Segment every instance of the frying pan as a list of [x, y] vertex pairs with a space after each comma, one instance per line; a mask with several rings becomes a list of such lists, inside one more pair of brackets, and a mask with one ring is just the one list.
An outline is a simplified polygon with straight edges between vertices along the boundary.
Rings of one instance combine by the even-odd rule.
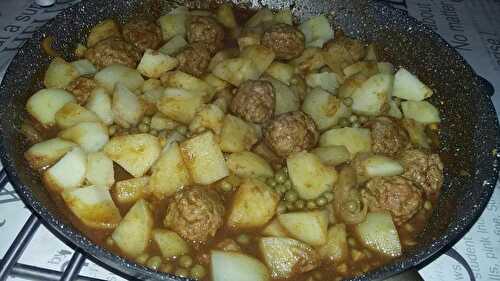
[[[343, 0], [275, 0], [254, 0], [243, 3], [252, 8], [265, 6], [275, 9], [291, 7], [295, 16], [300, 20], [319, 14], [326, 14], [334, 26], [342, 28], [347, 34], [363, 40], [375, 42], [382, 48], [385, 58], [396, 66], [404, 66], [416, 74], [435, 91], [432, 103], [438, 104], [442, 118], [442, 129], [440, 136], [442, 147], [440, 153], [445, 163], [445, 179], [442, 194], [425, 230], [419, 237], [419, 244], [397, 259], [384, 266], [351, 280], [380, 280], [414, 268], [431, 260], [450, 247], [466, 233], [481, 214], [492, 194], [498, 177], [498, 153], [500, 146], [500, 131], [496, 113], [490, 98], [494, 90], [489, 83], [477, 75], [461, 56], [438, 35], [403, 12], [375, 2]], [[27, 206], [40, 217], [51, 230], [70, 243], [111, 268], [133, 277], [148, 280], [186, 280], [180, 278], [156, 272], [118, 256], [93, 243], [70, 225], [66, 217], [57, 209], [45, 190], [38, 175], [29, 169], [23, 157], [23, 153], [29, 146], [19, 129], [26, 114], [24, 107], [27, 99], [34, 91], [42, 87], [40, 77], [50, 60], [41, 50], [40, 43], [45, 36], [55, 37], [55, 48], [69, 60], [77, 42], [83, 42], [90, 27], [100, 21], [111, 17], [123, 21], [135, 16], [156, 17], [178, 5], [187, 4], [192, 7], [207, 8], [215, 2], [211, 1], [112, 0], [108, 1], [84, 1], [64, 11], [34, 34], [32, 39], [27, 41], [11, 63], [0, 87], [0, 146], [1, 160], [13, 185]]]

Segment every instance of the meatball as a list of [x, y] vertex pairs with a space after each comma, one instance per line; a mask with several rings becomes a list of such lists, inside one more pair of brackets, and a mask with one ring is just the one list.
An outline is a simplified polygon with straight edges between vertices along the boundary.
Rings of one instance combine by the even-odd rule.
[[82, 105], [85, 104], [91, 93], [96, 87], [97, 89], [97, 84], [94, 80], [87, 78], [83, 77], [79, 77], [68, 85], [66, 89], [73, 94], [73, 95], [76, 99], [78, 103], [78, 104]]
[[125, 40], [135, 45], [139, 49], [143, 51], [147, 49], [153, 49], [155, 50], [160, 47], [162, 41], [162, 37], [160, 28], [154, 22], [144, 19], [137, 19], [131, 21], [124, 25], [122, 33]]
[[218, 51], [223, 48], [224, 44], [224, 29], [217, 21], [210, 17], [204, 16], [193, 16], [190, 20], [187, 27], [187, 38], [189, 43], [200, 43], [205, 45], [212, 55]]
[[216, 234], [217, 230], [223, 225], [224, 208], [222, 200], [216, 192], [205, 187], [196, 187], [178, 192], [173, 198], [172, 202], [169, 204], [164, 222], [165, 226], [175, 231], [185, 239], [194, 242], [205, 242]]
[[295, 58], [299, 56], [304, 50], [305, 42], [305, 38], [302, 32], [301, 32], [292, 26], [285, 24], [277, 24], [272, 26], [264, 32], [262, 39], [262, 45], [266, 46], [274, 51], [277, 59], [282, 59], [287, 60]]
[[185, 48], [182, 52], [177, 55], [177, 58], [179, 62], [179, 70], [183, 71], [197, 77], [201, 77], [207, 70], [211, 59], [210, 51], [202, 44], [196, 43], [197, 44], [192, 44]]
[[422, 192], [413, 181], [407, 179], [400, 176], [394, 176], [392, 177], [376, 177], [367, 182], [366, 187], [361, 192], [363, 200], [368, 203], [369, 210], [374, 211], [385, 210], [389, 211], [392, 215], [394, 222], [399, 225], [409, 220], [418, 212], [422, 205]]
[[373, 152], [377, 153], [386, 154], [390, 156], [396, 155], [401, 151], [407, 147], [409, 143], [409, 139], [406, 131], [391, 119], [387, 117], [379, 117], [375, 119], [368, 122], [367, 126], [371, 129], [372, 147]]
[[260, 123], [266, 122], [272, 118], [274, 110], [275, 102], [274, 88], [269, 81], [257, 80], [249, 80], [240, 85], [232, 101], [230, 109], [234, 113], [246, 120], [251, 122]]
[[318, 140], [318, 135], [319, 135], [314, 122], [308, 115], [300, 111], [295, 111], [282, 114], [278, 116], [267, 125], [264, 130], [264, 141], [275, 153], [282, 157], [286, 157], [294, 152], [298, 152], [309, 149], [315, 146]]
[[99, 68], [103, 68], [112, 64], [122, 64], [132, 68], [135, 68], [137, 64], [141, 57], [140, 51], [133, 45], [129, 43], [118, 37], [113, 37], [99, 42], [93, 47], [88, 49], [84, 56]]
[[402, 176], [411, 180], [419, 184], [428, 196], [435, 194], [439, 191], [443, 183], [443, 165], [438, 154], [429, 154], [417, 149], [412, 149], [402, 152], [400, 160], [406, 170]]

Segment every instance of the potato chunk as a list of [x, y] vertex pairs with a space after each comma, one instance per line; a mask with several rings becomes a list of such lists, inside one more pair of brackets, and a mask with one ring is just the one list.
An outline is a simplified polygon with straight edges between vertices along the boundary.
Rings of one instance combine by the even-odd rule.
[[264, 264], [255, 258], [241, 253], [220, 251], [211, 251], [211, 263], [212, 281], [267, 281], [271, 280], [269, 271]]
[[63, 156], [74, 147], [77, 145], [72, 142], [67, 141], [60, 138], [54, 138], [36, 144], [31, 147], [25, 152], [24, 156], [25, 158], [33, 169], [38, 170], [53, 164]]
[[199, 93], [203, 96], [204, 103], [210, 101], [215, 94], [215, 89], [211, 85], [204, 81], [194, 76], [181, 71], [172, 71], [168, 72], [161, 76], [160, 80], [161, 80], [163, 86], [170, 88], [178, 88]]
[[80, 76], [87, 75], [94, 75], [97, 71], [97, 70], [96, 66], [91, 63], [88, 59], [80, 59], [82, 60], [77, 60], [70, 63], [75, 67], [75, 68], [78, 72]]
[[72, 150], [65, 155], [54, 165], [45, 171], [43, 175], [43, 180], [46, 186], [53, 191], [58, 192], [68, 189], [80, 187], [84, 181], [87, 167], [87, 156], [83, 150], [75, 146]]
[[294, 68], [292, 65], [274, 61], [266, 70], [265, 73], [269, 75], [275, 79], [280, 81], [290, 87], [290, 83], [294, 74]]
[[259, 74], [260, 72], [256, 65], [250, 59], [246, 58], [231, 58], [233, 59], [228, 59], [221, 62], [216, 65], [213, 70], [213, 74], [219, 78], [228, 82], [237, 87], [243, 82], [249, 80], [254, 80], [259, 78]]
[[67, 87], [71, 82], [80, 76], [79, 72], [74, 65], [67, 62], [61, 58], [57, 57], [53, 59], [45, 73], [44, 80], [44, 85], [48, 88], [58, 88], [63, 89]]
[[272, 83], [274, 89], [275, 99], [275, 115], [278, 115], [284, 113], [298, 110], [300, 107], [300, 99], [297, 93], [292, 90], [285, 84], [275, 79], [267, 77], [263, 79]]
[[441, 119], [440, 118], [439, 112], [435, 106], [430, 103], [426, 101], [407, 101], [401, 103], [402, 110], [405, 118], [412, 119], [418, 122], [423, 124], [440, 123]]
[[394, 83], [393, 96], [401, 98], [406, 100], [417, 101], [421, 101], [433, 95], [433, 91], [427, 86], [423, 83], [414, 75], [404, 68], [400, 68], [395, 74]]
[[113, 119], [112, 102], [111, 98], [106, 92], [103, 88], [96, 88], [91, 94], [85, 106], [89, 110], [95, 113], [99, 117], [100, 121], [106, 125], [111, 125], [114, 121]]
[[111, 236], [115, 243], [125, 255], [133, 258], [137, 257], [146, 250], [150, 240], [154, 223], [153, 215], [148, 204], [145, 200], [141, 199], [130, 209], [114, 231]]
[[90, 183], [94, 185], [99, 186], [109, 187], [113, 185], [115, 181], [114, 176], [114, 172], [113, 163], [111, 159], [107, 157], [107, 155], [102, 152], [97, 152], [88, 154], [87, 163], [86, 180]]
[[68, 140], [72, 141], [78, 144], [87, 152], [95, 152], [99, 150], [107, 143], [109, 139], [108, 132], [107, 128], [99, 122], [82, 122], [59, 133], [59, 137]]
[[238, 27], [238, 25], [231, 4], [225, 3], [218, 7], [216, 11], [216, 19], [225, 27], [229, 29], [234, 29]]
[[160, 52], [166, 55], [172, 56], [175, 55], [181, 51], [187, 44], [187, 43], [184, 37], [180, 35], [177, 35], [173, 37], [158, 50]]
[[273, 191], [263, 182], [257, 179], [246, 179], [239, 187], [234, 197], [230, 213], [227, 222], [228, 226], [233, 229], [249, 229], [259, 227], [265, 225], [275, 214], [278, 203], [280, 199], [278, 194]]
[[289, 237], [290, 235], [286, 229], [281, 225], [277, 218], [275, 218], [263, 229], [261, 233], [265, 236], [280, 237]]
[[216, 143], [215, 138], [212, 132], [209, 131], [189, 139], [181, 143], [180, 147], [182, 156], [194, 183], [206, 185], [213, 183], [229, 175], [229, 172], [221, 150], [218, 144]]
[[219, 107], [213, 104], [209, 104], [203, 106], [197, 113], [192, 121], [189, 126], [189, 130], [194, 133], [200, 133], [208, 129], [212, 130], [215, 134], [219, 135], [221, 131], [225, 114]]
[[115, 162], [122, 167], [128, 172], [135, 177], [141, 177], [146, 173], [158, 158], [160, 154], [161, 148], [158, 138], [148, 134], [136, 134], [132, 135], [128, 135], [113, 137], [104, 147], [104, 152]]
[[150, 78], [159, 78], [163, 73], [171, 70], [178, 66], [179, 63], [177, 59], [168, 55], [164, 54], [160, 52], [149, 49], [147, 49], [144, 54], [137, 68], [138, 71], [143, 75]]
[[154, 229], [153, 232], [153, 239], [157, 245], [163, 257], [167, 259], [172, 257], [179, 256], [189, 253], [190, 249], [186, 241], [180, 237], [177, 233], [164, 229]]
[[249, 123], [238, 117], [228, 114], [224, 119], [220, 137], [220, 148], [225, 152], [241, 152], [250, 149], [258, 141], [259, 137], [259, 133], [254, 125]]
[[274, 174], [273, 170], [268, 162], [263, 158], [257, 154], [247, 151], [242, 151], [244, 152], [233, 153], [227, 157], [227, 164], [230, 171], [234, 174], [238, 176], [245, 177], [272, 177]]
[[149, 194], [148, 184], [150, 177], [144, 176], [145, 177], [133, 178], [129, 179], [116, 182], [116, 183], [113, 187], [113, 192], [115, 200], [120, 204], [132, 204]]
[[45, 127], [49, 127], [55, 124], [55, 115], [66, 103], [71, 102], [75, 102], [75, 99], [72, 94], [64, 90], [58, 89], [42, 89], [30, 97], [27, 102], [26, 107], [28, 112], [38, 121]]
[[315, 88], [307, 94], [302, 105], [302, 110], [310, 116], [315, 122], [319, 130], [329, 129], [337, 124], [340, 118], [345, 117], [349, 117], [351, 114], [351, 109], [344, 104], [341, 99], [328, 93], [328, 92]]
[[326, 191], [331, 190], [337, 179], [338, 175], [334, 167], [330, 167], [324, 166], [319, 158], [314, 154], [303, 151], [298, 153], [293, 154], [287, 158], [287, 166], [290, 178], [301, 198], [306, 199], [312, 199], [316, 198]]
[[350, 160], [351, 156], [349, 152], [345, 146], [341, 145], [337, 146], [333, 146], [318, 147], [310, 151], [317, 156], [318, 156], [320, 160], [323, 164], [331, 166], [335, 166], [346, 162]]
[[347, 235], [346, 228], [344, 224], [336, 224], [328, 229], [326, 243], [322, 246], [318, 248], [318, 252], [321, 258], [324, 260], [332, 261], [334, 263], [339, 263], [346, 260], [348, 257], [349, 251], [348, 253]]
[[371, 212], [367, 214], [365, 221], [357, 225], [356, 226], [356, 230], [362, 242], [368, 247], [382, 254], [393, 257], [401, 256], [402, 252], [402, 248], [400, 242], [398, 233], [391, 216], [390, 212]]
[[173, 143], [160, 157], [152, 168], [152, 174], [150, 178], [148, 188], [157, 198], [161, 199], [172, 195], [177, 191], [190, 184], [191, 182], [189, 172], [184, 163], [178, 143]]
[[283, 227], [288, 231], [292, 237], [307, 243], [308, 244], [314, 246], [321, 246], [326, 242], [328, 222], [328, 214], [324, 211], [311, 211], [309, 212], [295, 212], [278, 215], [278, 220]]
[[91, 47], [95, 45], [99, 42], [110, 37], [115, 36], [120, 36], [120, 29], [118, 25], [115, 21], [111, 19], [107, 19], [99, 23], [93, 27], [92, 28], [87, 38], [87, 47]]
[[113, 93], [112, 106], [114, 121], [118, 124], [125, 128], [136, 125], [140, 122], [143, 117], [145, 113], [145, 107], [143, 103], [138, 96], [133, 93], [124, 85], [120, 83], [116, 83], [115, 89]]
[[166, 116], [174, 120], [185, 124], [189, 124], [193, 119], [195, 117], [196, 113], [203, 104], [203, 94], [199, 92], [191, 91], [175, 88], [166, 88], [163, 95], [157, 103], [158, 110]]
[[266, 237], [259, 240], [259, 248], [264, 258], [265, 262], [271, 271], [271, 276], [276, 279], [280, 279], [289, 278], [302, 273], [311, 271], [320, 265], [319, 255], [309, 245], [294, 239], [283, 237]]
[[240, 58], [246, 58], [252, 61], [256, 68], [258, 72], [258, 76], [261, 76], [264, 72], [271, 64], [275, 58], [275, 54], [272, 50], [265, 47], [261, 45], [251, 45], [245, 48], [241, 51]]
[[96, 114], [73, 102], [69, 102], [64, 105], [55, 115], [55, 120], [57, 124], [60, 128], [65, 129], [73, 126], [83, 122], [99, 122], [100, 120]]
[[99, 229], [112, 229], [116, 227], [121, 220], [121, 216], [119, 210], [115, 205], [106, 186], [99, 186], [93, 185], [91, 186], [67, 190], [62, 193], [62, 197], [68, 207], [76, 217], [77, 217], [88, 227]]
[[304, 34], [306, 43], [306, 47], [317, 47], [321, 48], [325, 42], [333, 38], [334, 35], [333, 30], [328, 20], [323, 14], [319, 16], [315, 16], [310, 18], [298, 27], [300, 31]]
[[113, 64], [102, 69], [94, 76], [94, 80], [100, 85], [104, 88], [110, 93], [112, 93], [115, 87], [115, 84], [119, 82], [126, 86], [129, 90], [134, 91], [141, 88], [144, 82], [144, 80], [140, 73], [135, 69], [133, 69], [121, 64]]
[[319, 73], [311, 73], [306, 76], [306, 82], [309, 87], [314, 88], [319, 88], [330, 93], [335, 94], [336, 90], [339, 86], [340, 82], [338, 77], [335, 73], [331, 72], [321, 72]]
[[161, 17], [157, 20], [160, 26], [162, 34], [163, 40], [167, 41], [176, 36], [180, 36], [185, 37], [186, 33], [186, 28], [185, 26], [188, 12], [186, 8], [182, 7], [179, 7], [168, 14]]
[[364, 82], [358, 89], [354, 91], [351, 97], [353, 101], [352, 105], [352, 109], [355, 113], [373, 116], [379, 115], [389, 109], [388, 103], [391, 95], [393, 82], [393, 76], [389, 74], [376, 74]]
[[372, 143], [370, 131], [369, 129], [361, 128], [353, 128], [347, 127], [345, 128], [331, 129], [322, 134], [319, 141], [320, 146], [344, 145], [349, 151], [352, 159], [355, 155], [360, 152], [371, 152]]

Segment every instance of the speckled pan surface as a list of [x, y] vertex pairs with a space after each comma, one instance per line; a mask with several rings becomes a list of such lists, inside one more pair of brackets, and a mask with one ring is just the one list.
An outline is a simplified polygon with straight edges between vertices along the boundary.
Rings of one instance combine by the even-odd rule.
[[[250, 7], [268, 6], [272, 8], [291, 7], [299, 20], [318, 14], [328, 14], [334, 26], [343, 28], [348, 34], [365, 40], [374, 41], [383, 47], [387, 59], [397, 65], [403, 65], [415, 73], [436, 91], [434, 99], [439, 105], [443, 119], [443, 128], [441, 138], [443, 144], [442, 153], [445, 157], [445, 186], [437, 208], [425, 232], [421, 237], [421, 244], [401, 258], [377, 270], [352, 280], [378, 280], [431, 259], [462, 237], [477, 219], [485, 207], [494, 189], [498, 174], [498, 155], [496, 151], [500, 146], [500, 132], [496, 113], [489, 97], [493, 92], [491, 85], [478, 77], [459, 55], [437, 35], [402, 12], [372, 2], [343, 0], [291, 1], [282, 0], [272, 1], [255, 1], [244, 4]], [[46, 35], [55, 36], [56, 48], [68, 57], [77, 42], [82, 42], [90, 26], [105, 18], [113, 17], [123, 21], [132, 16], [139, 14], [152, 18], [157, 16], [158, 11], [165, 12], [184, 1], [112, 0], [108, 1], [84, 1], [66, 10], [34, 34], [33, 38], [27, 42], [13, 60], [0, 87], [0, 117], [1, 143], [0, 156], [12, 182], [26, 204], [40, 216], [59, 236], [87, 252], [98, 260], [116, 270], [144, 280], [186, 280], [155, 272], [119, 257], [92, 243], [71, 226], [57, 210], [45, 192], [38, 176], [31, 172], [23, 158], [23, 153], [27, 148], [27, 144], [19, 132], [19, 127], [24, 116], [24, 106], [28, 97], [41, 86], [39, 80], [40, 75], [49, 63], [49, 59], [42, 55], [39, 43]], [[200, 1], [188, 1], [191, 6], [206, 7], [212, 2]]]

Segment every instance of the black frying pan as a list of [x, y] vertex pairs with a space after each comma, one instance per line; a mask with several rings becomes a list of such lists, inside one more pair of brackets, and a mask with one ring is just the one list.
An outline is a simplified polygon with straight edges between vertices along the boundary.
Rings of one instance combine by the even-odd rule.
[[[463, 58], [438, 35], [401, 11], [374, 2], [342, 0], [276, 0], [252, 0], [248, 5], [253, 7], [266, 6], [273, 8], [293, 7], [293, 13], [300, 20], [316, 14], [328, 14], [334, 26], [342, 28], [347, 34], [364, 40], [377, 42], [383, 48], [387, 60], [398, 66], [403, 65], [418, 76], [435, 90], [434, 103], [439, 105], [442, 117], [441, 150], [445, 166], [445, 181], [442, 194], [428, 225], [419, 240], [420, 245], [388, 264], [353, 280], [373, 280], [382, 279], [415, 267], [436, 257], [462, 237], [480, 216], [492, 194], [498, 177], [498, 150], [500, 146], [500, 131], [496, 113], [490, 98], [494, 90], [488, 82], [476, 75]], [[80, 234], [56, 208], [44, 189], [37, 174], [32, 172], [23, 158], [23, 152], [29, 147], [19, 128], [25, 114], [24, 106], [28, 97], [41, 86], [40, 77], [50, 60], [41, 50], [40, 43], [45, 36], [54, 36], [57, 50], [69, 58], [77, 42], [83, 42], [89, 27], [106, 18], [112, 17], [124, 21], [130, 17], [141, 15], [152, 18], [158, 16], [157, 10], [165, 12], [185, 1], [126, 0], [84, 1], [64, 11], [34, 34], [33, 38], [26, 43], [13, 60], [0, 87], [0, 100], [3, 105], [0, 109], [0, 156], [11, 182], [27, 206], [41, 218], [48, 227], [75, 246], [112, 268], [128, 275], [147, 280], [183, 280], [155, 272], [118, 256], [96, 245]], [[207, 7], [212, 1], [187, 1], [194, 6]]]

